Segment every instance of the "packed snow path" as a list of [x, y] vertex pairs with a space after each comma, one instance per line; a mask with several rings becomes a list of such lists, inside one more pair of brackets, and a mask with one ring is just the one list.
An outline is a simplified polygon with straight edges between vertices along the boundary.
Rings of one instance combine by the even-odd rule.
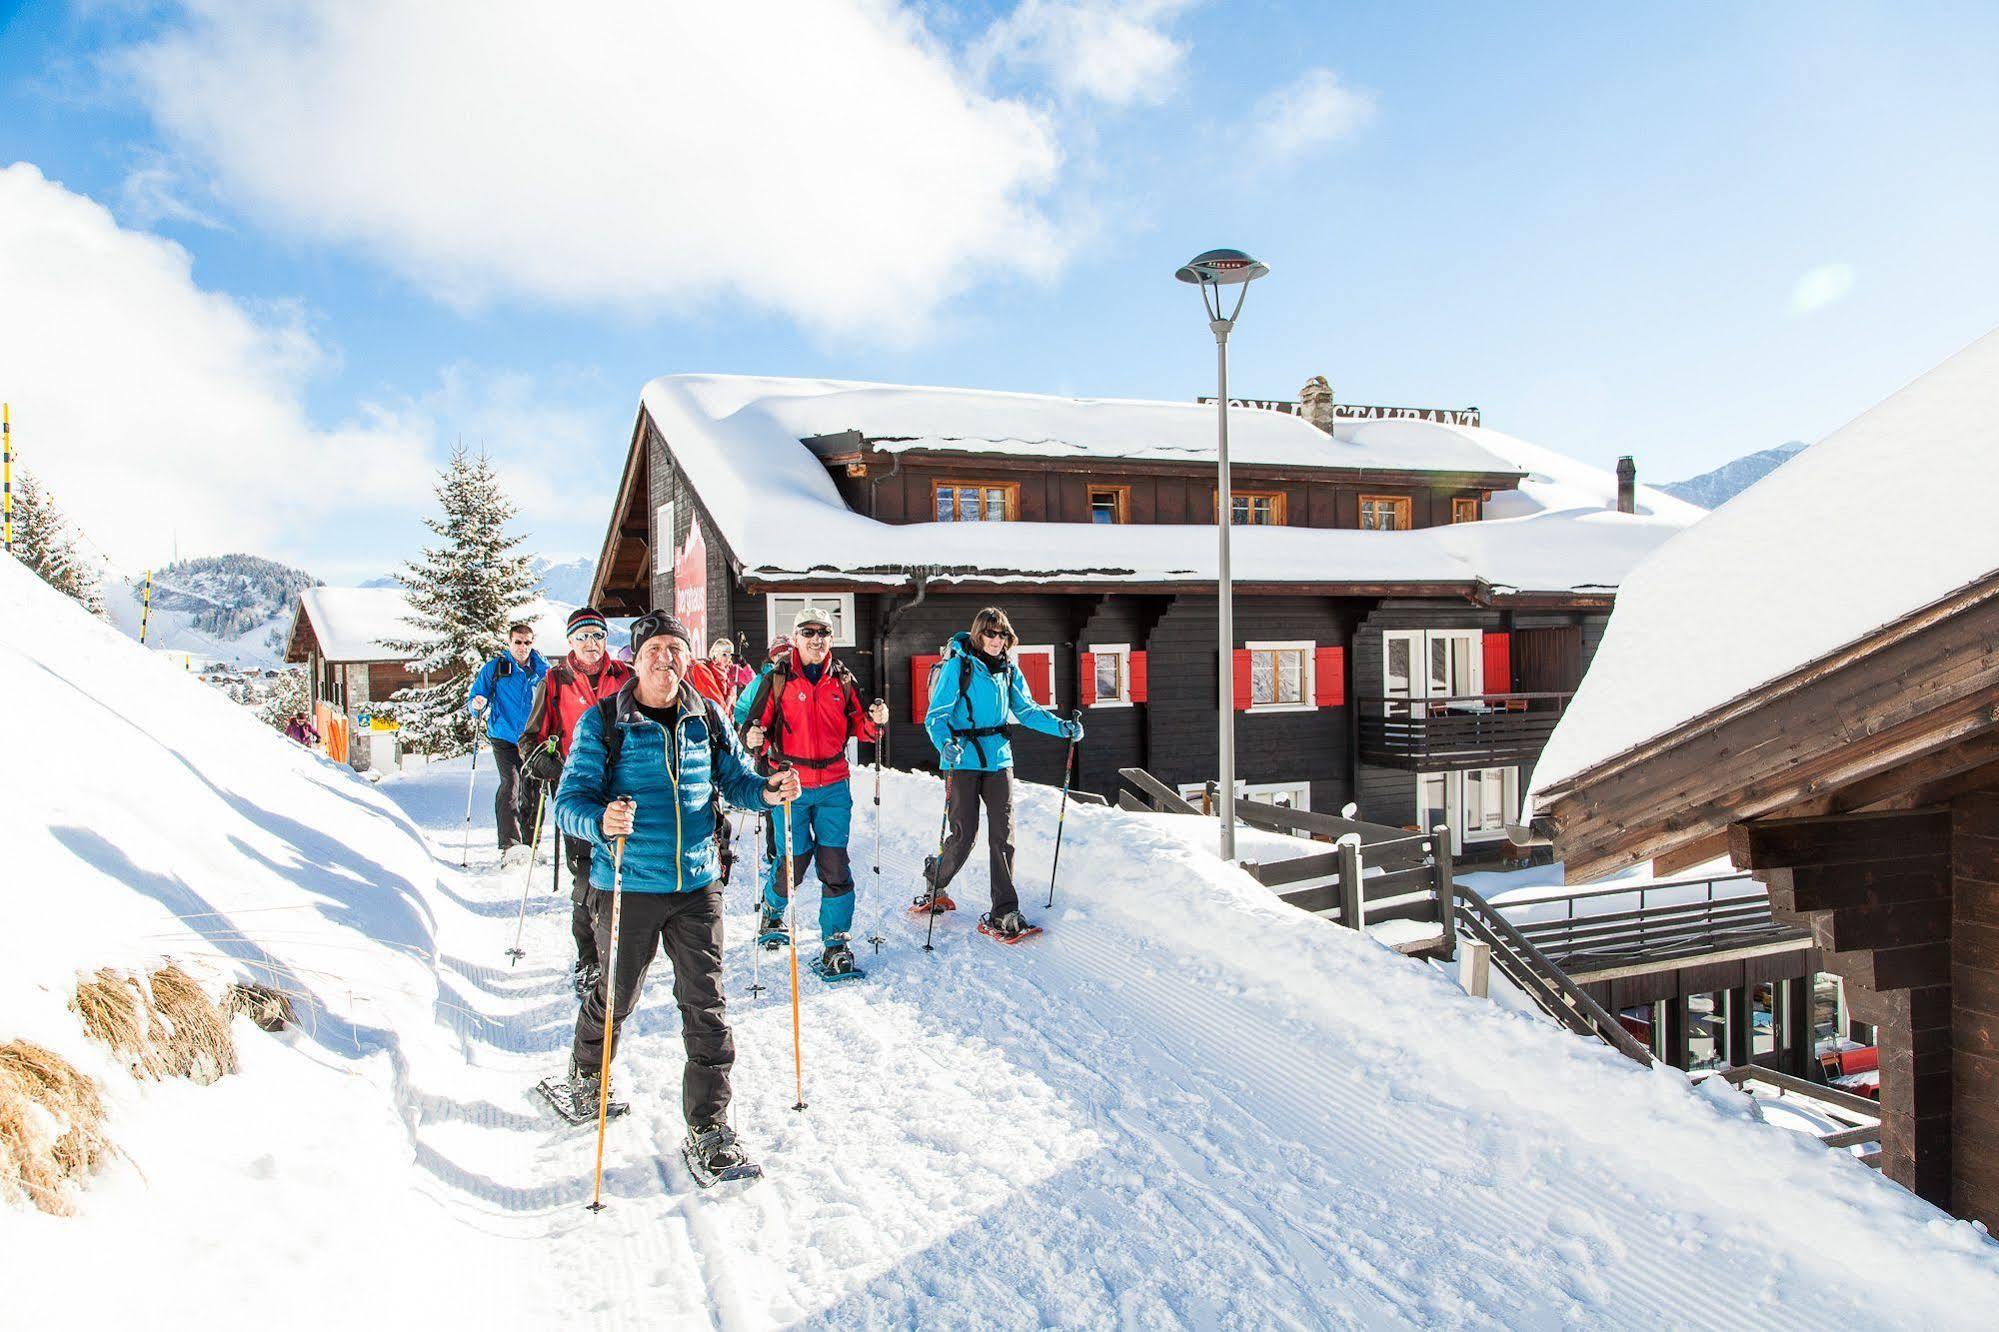
[[[500, 1238], [486, 1282], [541, 1285], [552, 1306], [613, 1326], [1374, 1326], [1404, 1323], [1523, 1327], [1581, 1321], [1647, 1326], [1867, 1320], [1949, 1321], [1966, 1313], [1895, 1272], [1867, 1230], [1880, 1182], [1796, 1137], [1761, 1128], [1768, 1179], [1834, 1176], [1838, 1193], [1768, 1192], [1736, 1176], [1735, 1152], [1700, 1154], [1742, 1128], [1662, 1076], [1644, 1091], [1668, 1106], [1649, 1142], [1588, 1117], [1588, 1084], [1604, 1077], [1649, 1080], [1585, 1045], [1459, 998], [1423, 970], [1316, 923], [1190, 907], [1182, 890], [1152, 892], [1144, 858], [1159, 853], [1165, 878], [1201, 853], [1176, 841], [1179, 830], [1096, 810], [1072, 811], [1062, 897], [1043, 938], [1006, 949], [972, 931], [985, 889], [982, 852], [956, 886], [963, 909], [939, 923], [934, 954], [922, 952], [922, 922], [902, 914], [935, 821], [936, 782], [891, 774], [879, 881], [872, 872], [873, 814], [862, 793], [854, 855], [861, 896], [858, 955], [870, 978], [833, 988], [802, 972], [807, 1112], [795, 1113], [785, 954], [758, 955], [750, 942], [751, 872], [728, 889], [727, 987], [739, 1049], [734, 1125], [769, 1172], [764, 1182], [702, 1194], [678, 1158], [681, 1047], [662, 958], [622, 1048], [615, 1079], [634, 1112], [609, 1130], [606, 1213], [587, 1213], [594, 1132], [557, 1126], [526, 1090], [565, 1061], [575, 1006], [567, 988], [567, 899], [550, 896], [548, 867], [534, 869], [523, 963], [504, 961], [525, 870], [501, 870], [482, 827], [469, 873], [457, 868], [465, 793], [462, 764], [384, 783], [437, 849], [440, 987], [466, 1059], [447, 1087], [412, 1086], [418, 1164], [435, 1198]], [[1261, 959], [1275, 984], [1248, 983], [1235, 964], [1260, 942], [1329, 949], [1354, 988], [1324, 990], [1280, 952]], [[1499, 1035], [1482, 1066], [1415, 1057], [1425, 1042], [1462, 1048], [1481, 1026]], [[1045, 883], [1048, 839], [1029, 828], [1019, 858], [1025, 884]], [[1236, 917], [1248, 940], [1214, 939], [1214, 958], [1181, 944]], [[1990, 1254], [1935, 1254], [1995, 1290]], [[1023, 798], [1023, 823], [1052, 823], [1048, 792]], [[754, 867], [753, 819], [741, 817], [740, 866]]]

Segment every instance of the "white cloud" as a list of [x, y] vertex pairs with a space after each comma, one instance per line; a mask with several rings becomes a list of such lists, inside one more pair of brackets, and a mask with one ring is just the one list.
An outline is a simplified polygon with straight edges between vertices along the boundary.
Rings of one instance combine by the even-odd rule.
[[183, 222], [211, 229], [222, 229], [222, 224], [207, 212], [187, 201], [185, 187], [174, 168], [162, 158], [154, 157], [128, 173], [121, 185], [117, 212], [128, 224], [140, 227], [152, 227], [163, 221]]
[[1158, 103], [1174, 90], [1188, 46], [1170, 36], [1164, 29], [1192, 0], [1022, 0], [1013, 12], [990, 29], [973, 54], [980, 63], [1002, 63], [1043, 73], [1063, 96], [1087, 98], [1115, 106]]
[[1791, 313], [1798, 315], [1809, 314], [1827, 307], [1844, 298], [1854, 286], [1856, 274], [1852, 266], [1843, 262], [1834, 262], [1818, 266], [1804, 273], [1793, 286], [1789, 302]]
[[1047, 276], [1060, 265], [1066, 240], [1040, 207], [1060, 164], [1054, 129], [1027, 105], [978, 93], [914, 15], [889, 0], [769, 0], [756, 4], [663, 4], [647, 0], [572, 6], [525, 0], [293, 0], [182, 0], [185, 22], [117, 59], [159, 124], [211, 177], [218, 197], [294, 234], [361, 247], [439, 297], [467, 306], [510, 295], [649, 314], [740, 300], [820, 329], [907, 338], [947, 298], [988, 274]]
[[1332, 69], [1314, 69], [1260, 100], [1253, 113], [1251, 135], [1264, 157], [1276, 162], [1291, 162], [1316, 150], [1356, 135], [1372, 121], [1376, 107], [1371, 95], [1347, 87]]
[[113, 560], [135, 566], [163, 555], [177, 536], [187, 554], [242, 548], [267, 554], [290, 550], [314, 524], [340, 521], [342, 505], [412, 504], [427, 497], [429, 435], [392, 414], [376, 411], [329, 431], [313, 428], [301, 403], [305, 379], [326, 360], [295, 309], [281, 307], [261, 318], [230, 298], [197, 287], [186, 250], [156, 236], [122, 228], [106, 208], [47, 179], [30, 163], [0, 168], [0, 292], [6, 292], [7, 317], [0, 321], [0, 351], [22, 462], [43, 477], [66, 511]]

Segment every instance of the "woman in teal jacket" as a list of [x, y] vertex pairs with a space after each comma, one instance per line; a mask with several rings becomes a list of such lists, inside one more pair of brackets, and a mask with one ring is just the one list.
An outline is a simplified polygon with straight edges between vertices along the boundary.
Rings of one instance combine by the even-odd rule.
[[970, 855], [982, 803], [986, 816], [993, 903], [982, 924], [998, 937], [1012, 939], [1030, 927], [1021, 914], [1013, 878], [1012, 751], [1008, 731], [1015, 723], [1074, 742], [1083, 737], [1080, 721], [1059, 719], [1033, 699], [1011, 654], [1019, 639], [1003, 611], [989, 606], [978, 613], [969, 632], [956, 634], [947, 647], [931, 689], [924, 727], [938, 753], [947, 788], [947, 835], [939, 857], [926, 859], [925, 876], [930, 891], [918, 903], [934, 911], [951, 909], [944, 891]]

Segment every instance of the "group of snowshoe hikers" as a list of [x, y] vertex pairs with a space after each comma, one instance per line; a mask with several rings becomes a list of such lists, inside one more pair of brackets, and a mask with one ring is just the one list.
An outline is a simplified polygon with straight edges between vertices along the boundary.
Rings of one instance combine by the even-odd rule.
[[[706, 660], [695, 655], [695, 637], [676, 617], [655, 609], [632, 622], [629, 666], [610, 655], [605, 617], [587, 605], [568, 616], [568, 656], [551, 667], [534, 651], [531, 625], [511, 627], [507, 653], [486, 664], [474, 680], [468, 709], [483, 718], [501, 780], [496, 802], [499, 844], [509, 864], [531, 855], [542, 800], [552, 791], [557, 841], [571, 880], [579, 1012], [571, 1049], [565, 1116], [580, 1122], [610, 1105], [600, 1078], [657, 953], [667, 954], [686, 1050], [681, 1106], [690, 1131], [683, 1152], [701, 1183], [757, 1173], [726, 1121], [735, 1051], [722, 992], [723, 893], [732, 857], [725, 805], [765, 815], [758, 946], [790, 943], [787, 891], [815, 869], [820, 884], [818, 973], [830, 981], [856, 975], [850, 943], [857, 889], [848, 851], [854, 803], [847, 752], [849, 741], [878, 744], [889, 717], [883, 700], [864, 704], [852, 672], [833, 656], [834, 621], [826, 610], [808, 604], [753, 675], [724, 638]], [[1075, 743], [1083, 737], [1080, 720], [1058, 718], [1033, 699], [1012, 656], [1018, 638], [1003, 611], [987, 607], [949, 643], [931, 683], [924, 728], [937, 751], [948, 792], [941, 853], [926, 858], [915, 914], [955, 910], [946, 890], [969, 856], [985, 810], [993, 902], [979, 929], [1009, 943], [1035, 930], [1022, 916], [1013, 877], [1011, 725], [1022, 725]], [[622, 891], [613, 950], [614, 879]]]

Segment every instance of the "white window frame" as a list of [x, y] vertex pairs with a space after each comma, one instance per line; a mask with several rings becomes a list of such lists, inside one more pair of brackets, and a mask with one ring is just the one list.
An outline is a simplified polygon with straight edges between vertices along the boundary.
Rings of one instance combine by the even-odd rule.
[[1099, 664], [1104, 656], [1115, 656], [1119, 662], [1118, 675], [1119, 687], [1116, 696], [1106, 697], [1102, 692], [1097, 693], [1092, 707], [1103, 708], [1133, 706], [1130, 694], [1130, 684], [1131, 647], [1129, 643], [1090, 645], [1083, 650], [1096, 658], [1095, 664]]
[[[1257, 703], [1253, 701], [1247, 711], [1256, 714], [1307, 712], [1316, 710], [1316, 642], [1308, 640], [1248, 641], [1244, 648], [1252, 654], [1260, 651], [1273, 652], [1285, 652], [1294, 651], [1302, 653], [1301, 686], [1302, 701], [1297, 703]], [[1255, 667], [1252, 656], [1251, 671]]]
[[[1054, 645], [1044, 644], [1016, 644], [1012, 651], [1015, 669], [1019, 669], [1020, 660], [1027, 655], [1046, 655], [1049, 665], [1048, 676], [1050, 696], [1047, 700], [1035, 699], [1045, 708], [1053, 711], [1059, 706], [1058, 679], [1054, 666]], [[1022, 671], [1023, 685], [1027, 687], [1029, 694], [1032, 698], [1031, 686]]]
[[[1432, 695], [1429, 652], [1433, 638], [1468, 638], [1470, 643], [1467, 666], [1471, 679], [1463, 694], [1478, 695], [1484, 692], [1483, 669], [1483, 630], [1479, 628], [1440, 628], [1428, 630], [1392, 629], [1383, 631], [1382, 665], [1383, 673], [1381, 684], [1383, 697], [1389, 701], [1390, 715], [1405, 715], [1393, 712], [1393, 704], [1402, 703], [1409, 707], [1408, 715], [1423, 717], [1429, 715], [1426, 699], [1453, 695]], [[1410, 679], [1407, 693], [1393, 693], [1388, 674], [1391, 644], [1400, 639], [1410, 644]]]
[[[768, 632], [766, 644], [780, 636], [789, 637], [795, 616], [808, 604], [835, 610], [835, 633], [831, 644], [836, 647], [852, 647], [856, 645], [853, 635], [855, 620], [855, 597], [853, 593], [770, 593], [765, 596]], [[779, 610], [780, 602], [790, 603], [781, 615]]]
[[[1257, 783], [1253, 784], [1239, 778], [1236, 782], [1237, 797], [1257, 800], [1272, 804], [1271, 796], [1288, 795], [1293, 799], [1292, 809], [1309, 812], [1311, 808], [1309, 780]], [[1178, 795], [1198, 806], [1205, 795], [1207, 782], [1192, 782], [1178, 785]]]
[[672, 572], [675, 553], [675, 504], [670, 500], [656, 507], [654, 514], [654, 561], [653, 572], [657, 575], [666, 575]]
[[1503, 816], [1499, 829], [1469, 830], [1466, 803], [1466, 771], [1419, 773], [1413, 795], [1413, 818], [1420, 826], [1425, 816], [1424, 781], [1441, 779], [1444, 784], [1445, 821], [1451, 832], [1453, 852], [1461, 852], [1467, 843], [1478, 844], [1507, 840], [1505, 826], [1517, 822], [1520, 797], [1520, 769], [1516, 766], [1492, 765], [1475, 771], [1502, 771], [1502, 800], [1504, 808], [1512, 811], [1511, 816]]

